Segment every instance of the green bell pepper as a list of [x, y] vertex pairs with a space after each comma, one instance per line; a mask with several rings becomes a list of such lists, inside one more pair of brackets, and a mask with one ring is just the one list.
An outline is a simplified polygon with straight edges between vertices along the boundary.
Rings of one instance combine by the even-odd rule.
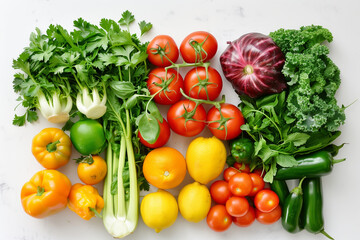
[[231, 154], [236, 161], [236, 162], [241, 163], [249, 164], [251, 161], [252, 156], [254, 152], [254, 144], [250, 139], [246, 138], [236, 138], [230, 142], [230, 150]]

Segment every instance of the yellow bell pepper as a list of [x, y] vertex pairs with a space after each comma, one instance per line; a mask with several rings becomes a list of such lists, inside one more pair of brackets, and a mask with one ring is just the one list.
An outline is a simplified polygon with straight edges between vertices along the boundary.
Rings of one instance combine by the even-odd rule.
[[86, 220], [90, 220], [95, 215], [99, 216], [100, 213], [104, 206], [104, 201], [102, 197], [98, 193], [97, 189], [90, 185], [84, 185], [80, 183], [77, 183], [72, 186], [68, 199], [68, 207], [82, 218]]
[[72, 144], [69, 136], [65, 132], [60, 129], [56, 128], [45, 128], [33, 138], [32, 145], [32, 152], [35, 157], [40, 164], [45, 168], [50, 169], [56, 169], [67, 164], [70, 158], [72, 150]]

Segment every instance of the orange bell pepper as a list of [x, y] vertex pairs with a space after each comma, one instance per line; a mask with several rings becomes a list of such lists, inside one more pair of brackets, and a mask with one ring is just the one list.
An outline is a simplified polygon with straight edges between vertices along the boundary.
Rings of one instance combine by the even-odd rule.
[[100, 213], [104, 206], [104, 201], [102, 197], [98, 193], [97, 189], [90, 185], [85, 185], [78, 183], [72, 186], [70, 194], [68, 200], [68, 207], [82, 218], [86, 220], [90, 220], [95, 215], [99, 216]]
[[43, 170], [36, 173], [30, 180], [30, 181], [24, 184], [21, 191], [21, 197], [22, 205], [26, 213], [33, 217], [38, 218], [43, 218], [50, 215], [54, 214], [66, 208], [68, 195], [69, 195], [71, 187], [71, 183], [67, 176], [56, 170]]
[[35, 157], [40, 164], [44, 167], [48, 169], [56, 169], [68, 163], [71, 155], [72, 150], [72, 146], [70, 138], [67, 134], [60, 129], [56, 128], [45, 128], [33, 138], [32, 145], [32, 152]]

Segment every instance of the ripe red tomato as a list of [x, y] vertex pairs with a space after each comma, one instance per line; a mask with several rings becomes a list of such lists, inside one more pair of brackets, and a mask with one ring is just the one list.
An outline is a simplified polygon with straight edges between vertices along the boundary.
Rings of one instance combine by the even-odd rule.
[[233, 220], [234, 224], [240, 227], [247, 227], [251, 225], [254, 222], [255, 218], [255, 211], [253, 207], [251, 206], [250, 205], [248, 211], [244, 216], [238, 217], [233, 217]]
[[227, 201], [232, 195], [230, 191], [229, 186], [227, 182], [222, 180], [218, 180], [218, 181], [213, 182], [211, 186], [210, 187], [210, 193], [212, 198], [216, 203], [221, 204], [225, 204]]
[[244, 197], [241, 197], [233, 196], [226, 201], [226, 209], [229, 214], [234, 217], [239, 217], [243, 216], [248, 212], [249, 208], [249, 204], [248, 200]]
[[195, 102], [187, 100], [180, 100], [180, 101], [171, 106], [167, 114], [167, 119], [171, 129], [176, 133], [183, 136], [189, 137], [197, 135], [202, 132], [205, 126], [206, 112], [204, 108], [201, 104], [197, 106], [195, 112], [192, 112], [196, 106]]
[[149, 62], [159, 67], [163, 67], [170, 66], [171, 64], [176, 62], [179, 56], [179, 51], [177, 46], [175, 42], [170, 36], [166, 35], [158, 35], [148, 44], [147, 51]]
[[237, 173], [239, 173], [239, 171], [233, 167], [229, 167], [225, 169], [223, 173], [223, 177], [226, 182], [229, 182], [230, 178]]
[[265, 183], [262, 177], [256, 173], [250, 173], [249, 176], [250, 176], [252, 180], [253, 186], [251, 193], [250, 192], [249, 196], [255, 196], [258, 192], [264, 188], [265, 184]]
[[154, 101], [159, 104], [168, 105], [173, 104], [177, 102], [181, 99], [182, 95], [179, 88], [183, 88], [183, 79], [181, 75], [176, 70], [172, 69], [168, 69], [165, 78], [165, 68], [156, 68], [150, 72], [147, 82], [147, 87], [151, 95], [155, 94]]
[[[213, 135], [222, 140], [228, 140], [233, 139], [240, 135], [242, 131], [240, 128], [245, 122], [244, 118], [240, 110], [236, 106], [226, 103], [220, 104], [220, 112], [215, 106], [211, 108], [208, 112], [207, 117], [207, 125]], [[220, 113], [221, 110], [221, 115]]]
[[212, 68], [213, 67], [208, 67], [208, 74], [205, 67], [195, 67], [188, 72], [185, 76], [184, 81], [184, 92], [189, 96], [196, 99], [201, 99], [214, 101], [220, 94], [223, 86], [221, 76], [216, 69]]
[[275, 192], [269, 189], [264, 189], [260, 191], [255, 195], [254, 202], [255, 207], [262, 212], [270, 212], [276, 208], [279, 204], [279, 198]]
[[183, 60], [188, 63], [203, 62], [209, 61], [216, 53], [218, 46], [217, 42], [214, 36], [207, 32], [202, 31], [198, 31], [190, 34], [183, 40], [180, 46], [180, 50]]
[[208, 213], [207, 218], [207, 223], [210, 228], [215, 231], [219, 232], [227, 230], [230, 227], [232, 223], [232, 218], [228, 213], [224, 205], [216, 205], [212, 207]]
[[262, 169], [258, 168], [254, 170], [253, 169], [253, 173], [255, 173], [259, 175], [260, 177], [264, 177], [265, 173], [262, 168], [260, 168]]
[[255, 212], [256, 217], [257, 221], [258, 221], [263, 224], [272, 224], [279, 220], [281, 217], [282, 211], [280, 206], [277, 206], [275, 209], [269, 212], [261, 212], [260, 210], [256, 209]]
[[241, 172], [248, 173], [250, 173], [250, 169], [249, 165], [242, 163], [235, 162], [233, 166], [233, 167], [237, 169]]
[[229, 181], [229, 187], [232, 194], [236, 196], [240, 196], [242, 197], [244, 196], [248, 196], [251, 191], [252, 191], [252, 181], [248, 173], [237, 173], [231, 177]]
[[164, 118], [162, 124], [159, 120], [160, 132], [158, 138], [155, 143], [149, 143], [143, 139], [143, 138], [140, 133], [140, 131], [138, 132], [138, 136], [142, 144], [150, 148], [157, 148], [161, 147], [167, 143], [170, 137], [170, 128], [168, 123]]

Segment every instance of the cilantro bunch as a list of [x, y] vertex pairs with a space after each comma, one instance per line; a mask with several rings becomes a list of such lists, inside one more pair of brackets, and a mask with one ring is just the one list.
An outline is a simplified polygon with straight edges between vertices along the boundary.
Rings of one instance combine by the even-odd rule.
[[335, 94], [340, 84], [340, 71], [328, 56], [329, 50], [327, 46], [323, 45], [324, 41], [332, 42], [332, 34], [326, 29], [320, 26], [301, 27], [300, 30], [287, 30], [281, 29], [269, 34], [286, 56], [285, 64], [282, 71], [287, 81], [288, 89], [280, 93], [254, 99], [241, 95], [241, 102], [239, 106], [246, 120], [246, 124], [241, 127], [255, 142], [255, 155], [258, 161], [254, 164], [263, 165], [266, 174], [264, 180], [271, 183], [278, 167], [291, 167], [297, 165], [296, 156], [310, 153], [326, 147], [340, 135], [339, 126], [345, 122], [344, 107], [337, 106]]

